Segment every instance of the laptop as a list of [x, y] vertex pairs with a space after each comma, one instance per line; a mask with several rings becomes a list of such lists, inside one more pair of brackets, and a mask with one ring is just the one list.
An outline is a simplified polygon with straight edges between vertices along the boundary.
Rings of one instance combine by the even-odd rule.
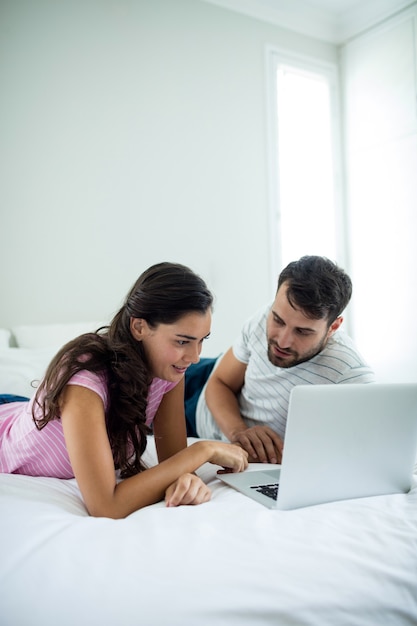
[[315, 385], [302, 385], [294, 387], [290, 396], [283, 456], [281, 465], [250, 464], [250, 468], [241, 473], [217, 474], [222, 481], [267, 507], [285, 510], [348, 499], [409, 492], [412, 484], [413, 467], [417, 460], [417, 383], [371, 383], [367, 384]]

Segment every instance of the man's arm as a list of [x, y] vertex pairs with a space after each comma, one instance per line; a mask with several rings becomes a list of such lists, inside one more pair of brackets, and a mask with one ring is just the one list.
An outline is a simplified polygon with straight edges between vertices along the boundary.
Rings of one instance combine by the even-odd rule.
[[249, 461], [256, 462], [269, 462], [274, 463], [281, 462], [282, 449], [283, 445], [279, 436], [270, 427], [261, 425], [250, 428], [246, 425], [241, 415], [237, 397], [244, 383], [246, 368], [245, 364], [236, 359], [231, 348], [225, 354], [211, 375], [207, 384], [205, 395], [206, 403], [216, 422], [229, 441], [239, 445], [249, 453]]
[[237, 396], [244, 383], [245, 372], [247, 366], [236, 359], [231, 348], [224, 355], [219, 363], [212, 373], [208, 380], [205, 395], [207, 405], [218, 425], [227, 438], [231, 441], [236, 433], [247, 428], [241, 416]]

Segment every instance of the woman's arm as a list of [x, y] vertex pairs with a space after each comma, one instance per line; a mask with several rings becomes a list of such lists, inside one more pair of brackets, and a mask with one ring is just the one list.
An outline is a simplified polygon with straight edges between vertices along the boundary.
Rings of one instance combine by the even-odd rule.
[[164, 395], [156, 414], [153, 423], [153, 430], [158, 458], [160, 463], [181, 450], [187, 447], [187, 440], [185, 416], [184, 405], [184, 379], [182, 379], [174, 388]]
[[61, 416], [66, 444], [73, 470], [85, 503], [90, 515], [114, 518], [122, 518], [143, 507], [163, 499], [166, 489], [184, 474], [191, 473], [206, 462], [211, 462], [240, 472], [247, 467], [247, 453], [237, 446], [213, 441], [199, 441], [164, 460], [158, 465], [136, 475], [117, 483], [112, 453], [107, 435], [103, 403], [100, 397], [94, 391], [75, 385], [68, 385], [64, 391]]
[[[158, 458], [160, 463], [187, 447], [187, 438], [184, 405], [184, 378], [174, 388], [165, 395], [154, 418], [153, 428]], [[181, 476], [168, 487], [165, 493], [165, 501], [168, 506], [199, 504], [209, 501], [211, 497], [211, 490], [196, 474], [188, 473]]]

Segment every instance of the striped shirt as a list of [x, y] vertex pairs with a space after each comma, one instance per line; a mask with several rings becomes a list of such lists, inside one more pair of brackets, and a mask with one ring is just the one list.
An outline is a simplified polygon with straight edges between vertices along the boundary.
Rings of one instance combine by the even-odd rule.
[[[269, 426], [284, 440], [290, 393], [294, 386], [302, 384], [329, 384], [368, 383], [375, 382], [374, 372], [366, 363], [347, 334], [339, 330], [332, 335], [321, 352], [309, 360], [289, 368], [281, 368], [272, 364], [267, 357], [267, 337], [266, 324], [271, 305], [261, 310], [245, 323], [240, 334], [233, 345], [233, 353], [238, 360], [247, 365], [244, 384], [238, 397], [241, 415], [248, 427], [261, 424]], [[217, 425], [206, 404], [203, 390], [199, 398], [196, 413], [197, 433], [203, 438], [227, 440]]]
[[[0, 406], [0, 472], [69, 479], [74, 477], [66, 446], [62, 425], [60, 418], [48, 422], [46, 426], [39, 431], [32, 418], [32, 406], [34, 398], [29, 402], [14, 402]], [[86, 371], [77, 372], [71, 379], [68, 384], [77, 385], [90, 389], [99, 395], [103, 402], [105, 412], [107, 412], [109, 401], [105, 376]], [[151, 425], [164, 394], [171, 390], [177, 383], [154, 378], [149, 389], [146, 413], [146, 425]], [[35, 413], [37, 417], [41, 417], [39, 409], [35, 407]]]

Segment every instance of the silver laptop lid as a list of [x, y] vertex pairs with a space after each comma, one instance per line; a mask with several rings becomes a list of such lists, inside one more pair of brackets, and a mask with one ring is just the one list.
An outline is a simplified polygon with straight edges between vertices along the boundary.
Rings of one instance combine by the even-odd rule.
[[404, 492], [410, 489], [413, 467], [416, 460], [417, 438], [417, 384], [371, 384], [323, 385], [301, 385], [294, 388], [291, 393], [285, 439], [277, 507], [281, 509], [289, 509], [337, 500]]

